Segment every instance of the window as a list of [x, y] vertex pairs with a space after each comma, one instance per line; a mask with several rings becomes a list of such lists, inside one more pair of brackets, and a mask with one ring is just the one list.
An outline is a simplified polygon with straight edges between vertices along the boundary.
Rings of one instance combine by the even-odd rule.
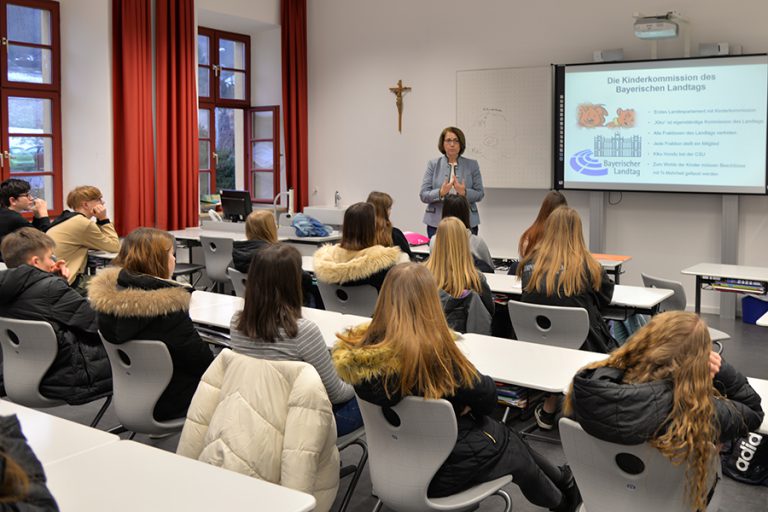
[[270, 203], [279, 189], [280, 172], [274, 168], [279, 161], [279, 107], [250, 107], [250, 37], [243, 35], [198, 27], [198, 63], [199, 174], [201, 198], [224, 189], [244, 188], [250, 191], [254, 202]]
[[0, 0], [0, 29], [2, 33], [0, 82], [0, 179], [17, 178], [29, 181], [34, 195], [45, 199], [52, 214], [61, 212], [61, 124], [59, 54], [59, 3], [45, 0]]

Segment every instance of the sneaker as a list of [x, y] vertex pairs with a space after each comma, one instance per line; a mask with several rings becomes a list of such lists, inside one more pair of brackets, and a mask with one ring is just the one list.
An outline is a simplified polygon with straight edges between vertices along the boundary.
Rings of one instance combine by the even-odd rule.
[[556, 418], [556, 413], [551, 413], [544, 411], [543, 407], [543, 403], [539, 403], [536, 407], [534, 412], [536, 421], [539, 428], [546, 431], [552, 430], [555, 424]]
[[578, 511], [582, 501], [579, 489], [573, 476], [569, 466], [567, 464], [560, 467], [563, 475], [562, 483], [557, 487], [562, 491], [563, 499], [559, 506], [553, 510], [557, 512], [574, 512]]

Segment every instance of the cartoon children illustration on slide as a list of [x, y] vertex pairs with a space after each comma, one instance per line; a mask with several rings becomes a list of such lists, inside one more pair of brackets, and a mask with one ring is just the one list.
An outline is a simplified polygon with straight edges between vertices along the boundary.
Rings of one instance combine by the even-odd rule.
[[609, 128], [634, 128], [636, 120], [635, 110], [619, 108], [616, 110], [617, 116], [613, 118], [610, 122], [606, 123], [606, 118], [608, 115], [608, 110], [601, 104], [584, 103], [578, 106], [578, 126], [588, 128], [608, 127]]

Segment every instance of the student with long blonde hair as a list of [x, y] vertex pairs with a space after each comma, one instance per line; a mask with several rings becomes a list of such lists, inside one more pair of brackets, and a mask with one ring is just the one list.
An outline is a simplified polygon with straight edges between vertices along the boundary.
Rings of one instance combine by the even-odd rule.
[[763, 419], [760, 396], [752, 389], [746, 378], [711, 350], [711, 341], [706, 324], [694, 313], [674, 311], [657, 315], [622, 346], [604, 360], [587, 366], [578, 373], [566, 398], [564, 413], [580, 423], [586, 432], [598, 438], [614, 443], [631, 445], [649, 442], [673, 462], [686, 464], [688, 497], [691, 510], [705, 510], [707, 496], [714, 478], [710, 472], [712, 459], [718, 456], [717, 443], [735, 439], [759, 427]]
[[371, 322], [341, 334], [333, 353], [334, 363], [342, 379], [353, 385], [358, 396], [364, 400], [385, 408], [393, 406], [406, 396], [421, 396], [427, 399], [446, 399], [453, 405], [457, 418], [458, 436], [454, 449], [433, 478], [428, 490], [429, 497], [437, 497], [457, 493], [483, 482], [510, 474], [528, 500], [537, 505], [560, 511], [574, 511], [580, 502], [578, 490], [567, 467], [558, 468], [531, 449], [517, 434], [489, 416], [496, 404], [496, 388], [492, 379], [479, 373], [459, 349], [442, 313], [435, 280], [425, 266], [417, 263], [406, 263], [392, 268], [384, 281]]
[[[589, 351], [607, 353], [618, 346], [601, 314], [601, 309], [610, 304], [614, 286], [601, 266], [590, 254], [584, 241], [580, 217], [576, 211], [566, 206], [561, 206], [552, 212], [545, 224], [542, 237], [529, 254], [521, 260], [518, 271], [521, 276], [523, 292], [521, 298], [522, 302], [556, 306], [579, 307], [587, 311], [589, 319], [589, 331], [580, 349]], [[554, 427], [558, 396], [551, 395], [534, 410], [539, 428], [549, 430]]]
[[[476, 270], [470, 250], [466, 230], [462, 221], [455, 217], [447, 217], [441, 220], [434, 238], [435, 242], [426, 265], [434, 277], [440, 292], [441, 301], [450, 326], [460, 332], [480, 332], [475, 329], [467, 329], [468, 317], [473, 315], [471, 301], [466, 312], [463, 306], [465, 299], [474, 292], [481, 300], [489, 315], [482, 315], [483, 333], [490, 334], [490, 321], [495, 309], [492, 293], [484, 275]], [[474, 312], [476, 319], [479, 312]], [[477, 323], [470, 321], [471, 325]]]
[[369, 194], [366, 202], [373, 205], [375, 210], [376, 224], [376, 238], [375, 243], [385, 247], [398, 246], [404, 254], [408, 255], [409, 259], [413, 259], [409, 244], [402, 231], [392, 225], [390, 217], [393, 204], [393, 200], [391, 196], [384, 192], [374, 191]]

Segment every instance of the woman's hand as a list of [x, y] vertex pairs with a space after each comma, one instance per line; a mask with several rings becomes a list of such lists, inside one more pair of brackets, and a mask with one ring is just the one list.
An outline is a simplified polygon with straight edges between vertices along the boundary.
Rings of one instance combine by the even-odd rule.
[[440, 198], [442, 198], [448, 194], [454, 184], [454, 179], [446, 179], [446, 180], [440, 188], [439, 194]]
[[713, 351], [711, 351], [709, 357], [709, 363], [710, 375], [713, 379], [720, 370], [721, 365], [722, 361], [721, 355]]
[[466, 186], [464, 182], [459, 182], [458, 178], [454, 178], [454, 187], [457, 193], [458, 194], [466, 197]]

